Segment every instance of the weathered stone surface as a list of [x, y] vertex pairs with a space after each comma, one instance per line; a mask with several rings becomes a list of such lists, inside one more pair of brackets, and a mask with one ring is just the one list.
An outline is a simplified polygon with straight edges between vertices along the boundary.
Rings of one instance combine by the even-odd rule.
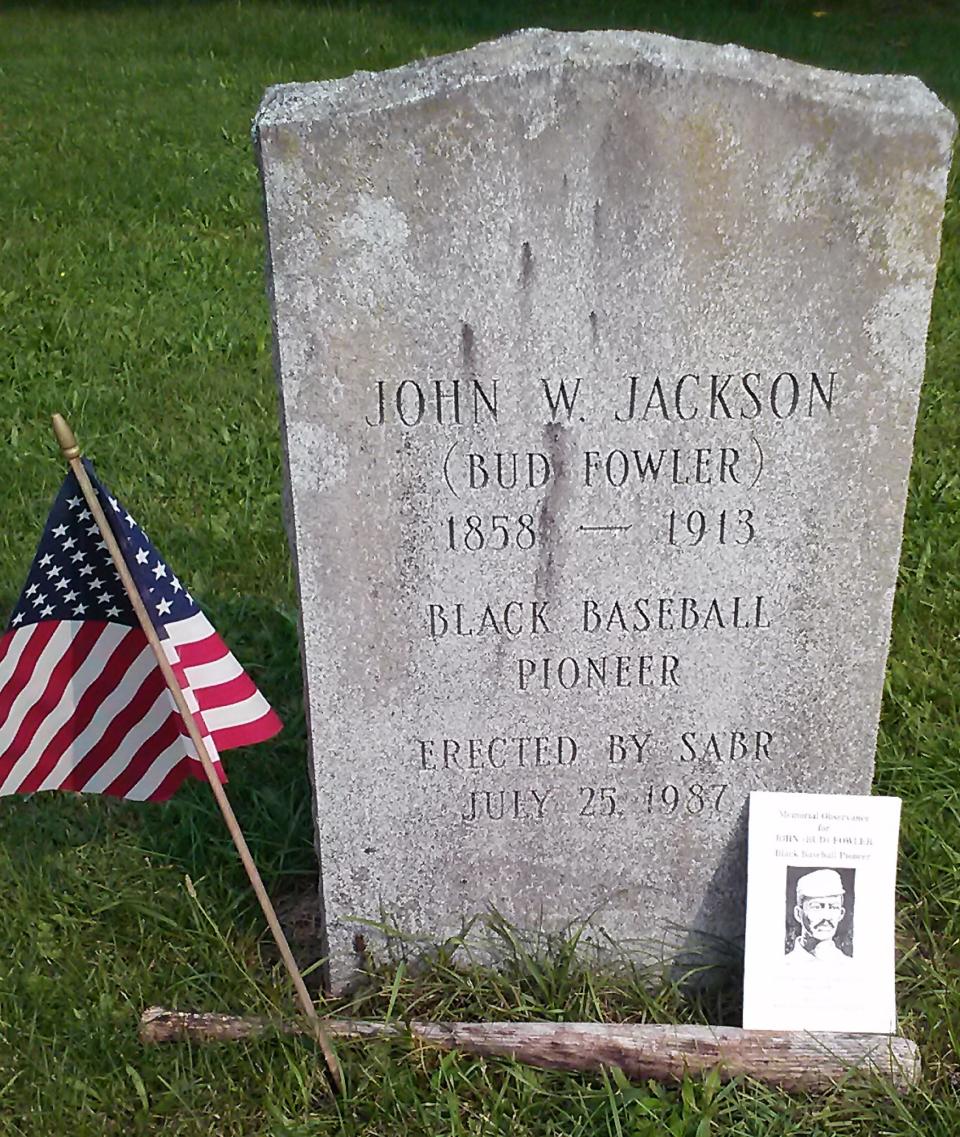
[[589, 916], [619, 942], [681, 943], [689, 931], [734, 938], [743, 930], [745, 800], [751, 788], [862, 793], [869, 788], [953, 119], [917, 79], [832, 74], [743, 50], [630, 33], [558, 34], [535, 31], [392, 72], [269, 90], [255, 123], [266, 196], [272, 291], [289, 472], [291, 535], [298, 566], [323, 889], [334, 986], [350, 977], [358, 916], [436, 940], [492, 905], [520, 927]]

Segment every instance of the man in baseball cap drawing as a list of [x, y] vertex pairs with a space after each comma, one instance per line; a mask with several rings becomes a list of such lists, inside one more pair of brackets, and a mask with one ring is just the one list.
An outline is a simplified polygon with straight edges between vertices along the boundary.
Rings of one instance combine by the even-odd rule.
[[844, 966], [852, 963], [852, 959], [834, 943], [834, 938], [844, 914], [844, 886], [839, 873], [831, 869], [818, 869], [805, 874], [796, 881], [796, 904], [792, 913], [800, 928], [793, 947], [786, 957], [790, 965], [830, 964]]

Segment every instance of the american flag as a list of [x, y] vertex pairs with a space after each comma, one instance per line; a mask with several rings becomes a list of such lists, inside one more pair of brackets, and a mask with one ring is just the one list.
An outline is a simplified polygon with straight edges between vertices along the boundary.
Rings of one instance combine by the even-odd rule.
[[[134, 800], [165, 800], [188, 777], [205, 779], [203, 768], [72, 470], [56, 498], [25, 586], [0, 642], [0, 796], [57, 789], [106, 794]], [[226, 781], [218, 751], [265, 740], [281, 729], [281, 722], [206, 618], [193, 598], [122, 504], [100, 483], [87, 459], [83, 462], [221, 780]]]

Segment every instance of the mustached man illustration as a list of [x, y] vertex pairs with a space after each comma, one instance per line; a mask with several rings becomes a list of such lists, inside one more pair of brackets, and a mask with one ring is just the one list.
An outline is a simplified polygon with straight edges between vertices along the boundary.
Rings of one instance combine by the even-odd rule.
[[843, 968], [853, 963], [850, 956], [835, 943], [834, 939], [845, 913], [845, 892], [840, 874], [833, 869], [822, 869], [809, 872], [799, 878], [796, 887], [796, 904], [792, 912], [799, 928], [793, 947], [786, 956], [788, 962], [795, 966], [824, 965]]

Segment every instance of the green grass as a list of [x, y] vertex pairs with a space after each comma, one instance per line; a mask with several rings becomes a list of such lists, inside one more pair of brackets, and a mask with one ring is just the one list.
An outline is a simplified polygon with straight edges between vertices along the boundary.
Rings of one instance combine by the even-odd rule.
[[[633, 27], [746, 44], [835, 68], [916, 72], [956, 110], [960, 105], [960, 10], [949, 2], [639, 2], [440, 4], [436, 3], [7, 5], [0, 13], [0, 431], [6, 475], [0, 549], [0, 606], [14, 602], [62, 470], [48, 426], [51, 410], [65, 412], [104, 476], [181, 571], [289, 725], [278, 741], [230, 758], [231, 796], [265, 877], [276, 893], [309, 886], [313, 869], [294, 594], [281, 522], [280, 455], [264, 285], [260, 195], [247, 128], [268, 83], [331, 77], [455, 49], [520, 26]], [[328, 1096], [318, 1055], [306, 1042], [277, 1039], [246, 1045], [144, 1051], [135, 1040], [138, 1012], [150, 1003], [239, 1011], [292, 1010], [292, 996], [261, 939], [261, 920], [207, 792], [198, 784], [159, 808], [50, 794], [0, 802], [0, 1135], [192, 1134], [531, 1134], [944, 1135], [960, 1132], [960, 712], [960, 473], [960, 203], [953, 178], [932, 324], [878, 756], [877, 789], [904, 797], [899, 918], [902, 1025], [924, 1050], [924, 1087], [903, 1098], [852, 1088], [815, 1101], [788, 1097], [750, 1085], [628, 1086], [616, 1078], [544, 1074], [508, 1062], [432, 1054], [397, 1043], [342, 1047], [348, 1092], [339, 1102]], [[598, 974], [576, 963], [567, 940], [533, 955], [518, 945], [503, 972], [453, 972], [444, 953], [417, 978], [384, 962], [353, 1011], [362, 1015], [735, 1021], [735, 1004], [691, 1005], [668, 983], [649, 990], [634, 973]]]

